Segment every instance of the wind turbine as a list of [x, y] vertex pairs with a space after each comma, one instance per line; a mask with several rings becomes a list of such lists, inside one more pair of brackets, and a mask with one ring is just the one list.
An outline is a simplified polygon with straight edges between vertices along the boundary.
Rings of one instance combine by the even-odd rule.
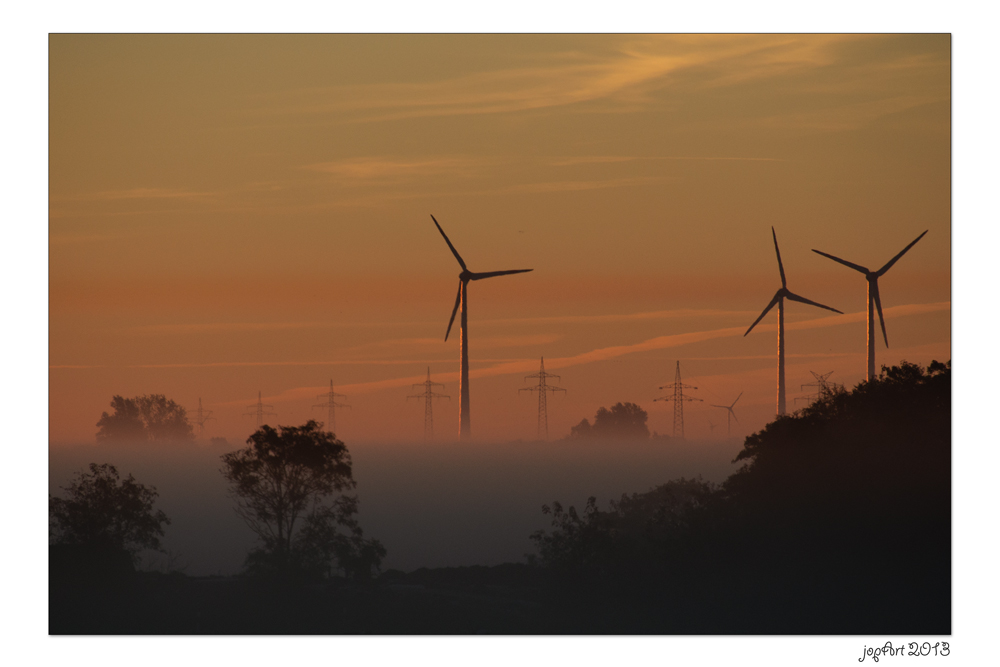
[[432, 214], [433, 222], [443, 237], [462, 269], [459, 275], [460, 283], [456, 300], [446, 333], [445, 342], [448, 338], [457, 312], [461, 304], [460, 335], [461, 365], [460, 386], [460, 440], [468, 441], [471, 436], [469, 401], [469, 367], [467, 317], [468, 313], [468, 282], [499, 276], [533, 271], [533, 269], [507, 270], [478, 273], [469, 271], [466, 264]]
[[730, 418], [738, 420], [733, 409], [736, 403], [742, 395], [743, 391], [731, 405], [721, 405], [709, 404], [713, 407], [716, 407], [725, 409], [728, 411], [727, 418], [727, 436], [729, 436], [731, 432], [731, 425]]
[[873, 304], [877, 309], [885, 344], [888, 349], [888, 344], [878, 286], [878, 279], [883, 275], [913, 246], [930, 230], [926, 230], [877, 271], [871, 271], [865, 267], [852, 263], [832, 255], [813, 249], [814, 252], [851, 268], [864, 274], [868, 285], [867, 349], [867, 360], [868, 364], [867, 377], [869, 381], [875, 376], [875, 337]]
[[778, 354], [777, 377], [777, 413], [780, 417], [786, 413], [785, 402], [784, 323], [784, 300], [786, 299], [826, 309], [841, 314], [843, 312], [836, 309], [807, 299], [791, 292], [787, 289], [786, 280], [774, 229], [772, 225], [772, 234], [778, 262], [782, 286], [777, 291], [771, 301], [753, 324], [749, 327], [744, 336], [748, 334], [774, 306], [778, 305]]

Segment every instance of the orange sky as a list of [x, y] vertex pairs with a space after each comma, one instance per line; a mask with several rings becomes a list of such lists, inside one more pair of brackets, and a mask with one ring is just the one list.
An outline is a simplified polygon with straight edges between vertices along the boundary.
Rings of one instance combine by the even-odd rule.
[[877, 364], [951, 358], [950, 38], [946, 35], [612, 36], [91, 36], [53, 35], [49, 43], [50, 438], [54, 443], [93, 442], [96, 422], [114, 394], [163, 393], [191, 409], [200, 397], [217, 418], [205, 433], [242, 441], [255, 425], [243, 412], [260, 391], [285, 425], [325, 416], [311, 407], [331, 380], [353, 408], [337, 420], [344, 441], [421, 438], [423, 406], [405, 399], [429, 367], [453, 400], [435, 404], [435, 430], [443, 439], [457, 436], [459, 340], [443, 341], [460, 270], [429, 219], [434, 213], [473, 271], [534, 267], [534, 272], [471, 284], [469, 315], [473, 436], [490, 440], [534, 437], [536, 399], [517, 392], [542, 355], [568, 391], [549, 402], [550, 433], [558, 437], [603, 405], [632, 400], [650, 411], [650, 429], [671, 433], [672, 405], [652, 401], [673, 378], [675, 361], [704, 404], [687, 404], [687, 436], [708, 438], [710, 421], [724, 428], [725, 412], [707, 407], [743, 395], [737, 408], [743, 434], [763, 426], [774, 414], [775, 334], [772, 314], [747, 337], [741, 336], [780, 285], [769, 229], [775, 226], [791, 290], [844, 311], [845, 317], [794, 303], [786, 307], [789, 406], [815, 370], [851, 387], [865, 376], [864, 277], [809, 251], [814, 247], [876, 269], [927, 228], [930, 232], [880, 282], [890, 348], [877, 343]]

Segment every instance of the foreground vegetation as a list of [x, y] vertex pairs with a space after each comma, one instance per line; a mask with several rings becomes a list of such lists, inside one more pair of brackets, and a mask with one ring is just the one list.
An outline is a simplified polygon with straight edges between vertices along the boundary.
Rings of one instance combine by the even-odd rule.
[[[50, 631], [54, 633], [294, 633], [400, 634], [411, 633], [484, 633], [951, 634], [950, 367], [936, 362], [926, 369], [905, 363], [850, 391], [836, 390], [800, 412], [777, 419], [746, 440], [737, 460], [743, 466], [720, 486], [691, 478], [674, 480], [649, 491], [621, 497], [603, 509], [593, 497], [581, 511], [555, 503], [543, 509], [553, 517], [551, 527], [532, 536], [538, 550], [526, 563], [351, 576], [352, 567], [298, 570], [307, 576], [287, 577], [274, 570], [249, 567], [245, 576], [225, 578], [135, 572], [131, 560], [109, 558], [108, 546], [56, 545], [51, 559]], [[362, 569], [374, 568], [383, 552], [346, 521], [349, 531], [329, 543], [328, 560], [369, 547]], [[279, 553], [295, 553], [287, 532], [280, 532], [286, 546]]]

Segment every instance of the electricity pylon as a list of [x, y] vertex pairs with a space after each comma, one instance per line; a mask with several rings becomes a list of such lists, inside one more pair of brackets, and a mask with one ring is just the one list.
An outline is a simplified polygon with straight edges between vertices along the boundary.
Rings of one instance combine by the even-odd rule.
[[335, 424], [335, 408], [340, 407], [352, 407], [345, 404], [340, 404], [335, 401], [336, 397], [341, 397], [346, 398], [346, 396], [335, 392], [333, 386], [331, 378], [330, 383], [330, 389], [328, 393], [316, 396], [319, 398], [327, 398], [327, 403], [313, 405], [312, 408], [327, 408], [328, 412], [328, 421], [326, 425], [326, 430], [335, 433], [336, 429]]
[[247, 412], [245, 412], [243, 416], [256, 416], [256, 424], [258, 428], [262, 425], [264, 416], [277, 416], [276, 413], [272, 412], [273, 406], [264, 404], [262, 402], [261, 393], [259, 390], [258, 395], [258, 401], [255, 405], [247, 406]]
[[203, 436], [205, 422], [209, 420], [216, 420], [212, 417], [213, 411], [209, 410], [203, 410], [202, 405], [202, 400], [199, 396], [198, 403], [198, 409], [192, 422], [199, 427], [199, 434]]
[[424, 391], [420, 394], [407, 396], [407, 399], [412, 398], [418, 399], [423, 398], [425, 401], [425, 414], [424, 437], [427, 442], [431, 441], [433, 437], [433, 411], [432, 407], [434, 398], [448, 398], [450, 402], [450, 396], [434, 392], [433, 387], [436, 386], [444, 387], [445, 385], [441, 383], [432, 382], [430, 378], [430, 371], [428, 366], [427, 371], [427, 378], [426, 382], [413, 384], [413, 388], [423, 387]]
[[673, 437], [677, 438], [684, 439], [684, 430], [683, 403], [693, 401], [702, 401], [702, 399], [684, 395], [683, 389], [697, 389], [697, 387], [684, 384], [681, 381], [681, 375], [679, 365], [679, 361], [677, 361], [674, 383], [659, 387], [660, 390], [666, 389], [672, 387], [674, 391], [672, 395], [654, 399], [654, 401], [674, 401], [674, 414]]
[[543, 441], [548, 440], [547, 411], [547, 396], [548, 392], [567, 391], [563, 388], [547, 384], [547, 379], [550, 378], [562, 379], [558, 375], [546, 373], [544, 369], [544, 359], [542, 356], [539, 374], [525, 376], [525, 380], [530, 379], [538, 379], [539, 383], [534, 386], [519, 389], [519, 393], [522, 391], [537, 391], [539, 396], [538, 415], [538, 438]]
[[806, 400], [811, 403], [826, 396], [834, 390], [838, 385], [827, 381], [834, 371], [831, 371], [822, 375], [810, 370], [809, 372], [814, 376], [817, 382], [802, 384], [799, 389], [804, 389], [807, 387], [817, 387], [817, 393], [795, 398], [795, 403], [799, 400]]

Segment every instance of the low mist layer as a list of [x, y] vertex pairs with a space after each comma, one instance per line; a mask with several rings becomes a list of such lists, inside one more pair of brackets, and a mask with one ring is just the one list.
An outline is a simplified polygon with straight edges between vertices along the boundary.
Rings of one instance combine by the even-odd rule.
[[[412, 570], [421, 567], [489, 565], [522, 560], [533, 548], [528, 535], [548, 525], [549, 519], [541, 513], [541, 506], [556, 499], [568, 504], [582, 505], [591, 494], [603, 502], [682, 476], [720, 481], [737, 469], [731, 462], [743, 444], [736, 438], [726, 441], [576, 441], [450, 444], [398, 443], [346, 443], [353, 458], [361, 522], [366, 534], [381, 540], [388, 552], [382, 569]], [[159, 492], [157, 504], [171, 519], [163, 543], [168, 555], [150, 553], [144, 566], [180, 568], [188, 575], [237, 574], [256, 538], [236, 514], [222, 474], [220, 456], [245, 445], [232, 442], [227, 445], [180, 443], [173, 445], [111, 444], [53, 447], [50, 451], [50, 492], [58, 496], [73, 476], [91, 463], [109, 463]]]

